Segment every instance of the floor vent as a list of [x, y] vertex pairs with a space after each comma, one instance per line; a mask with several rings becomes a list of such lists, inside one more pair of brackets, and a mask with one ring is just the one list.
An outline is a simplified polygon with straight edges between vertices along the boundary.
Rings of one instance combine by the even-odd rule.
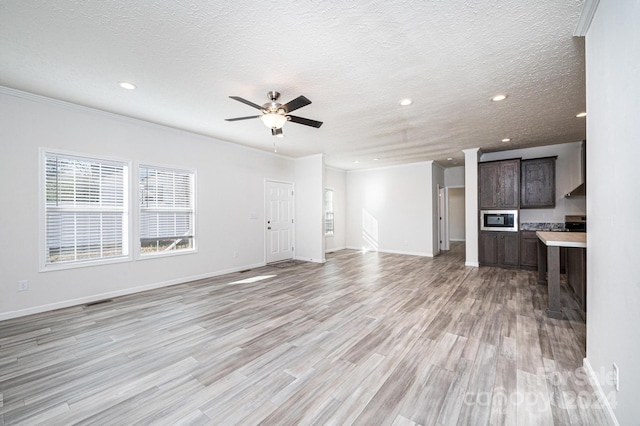
[[105, 299], [97, 301], [96, 301], [85, 304], [85, 307], [90, 307], [107, 303], [112, 302], [112, 299]]

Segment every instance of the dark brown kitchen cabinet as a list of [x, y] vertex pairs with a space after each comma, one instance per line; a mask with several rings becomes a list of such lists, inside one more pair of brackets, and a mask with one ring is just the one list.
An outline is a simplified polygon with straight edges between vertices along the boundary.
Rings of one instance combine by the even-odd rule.
[[520, 208], [555, 208], [556, 191], [555, 184], [555, 169], [556, 157], [547, 157], [521, 161], [520, 199]]
[[526, 269], [537, 270], [538, 264], [537, 254], [538, 242], [538, 238], [535, 231], [521, 231], [520, 236], [520, 265], [521, 269]]
[[567, 283], [575, 293], [582, 308], [586, 313], [586, 249], [582, 248], [566, 248], [566, 261]]
[[497, 266], [519, 268], [519, 240], [517, 232], [504, 232], [482, 231], [479, 236], [480, 254], [479, 258], [480, 264], [488, 266]]
[[486, 232], [482, 231], [479, 235], [479, 261], [481, 265], [497, 265], [498, 261], [498, 232]]
[[518, 209], [520, 198], [519, 192], [520, 186], [520, 159], [498, 161], [481, 163], [478, 165], [479, 169], [479, 205], [480, 209]]
[[[538, 266], [538, 254], [537, 252], [538, 238], [535, 231], [520, 231], [520, 268], [528, 270], [537, 270]], [[560, 273], [566, 273], [567, 257], [567, 248], [561, 246], [560, 251]]]

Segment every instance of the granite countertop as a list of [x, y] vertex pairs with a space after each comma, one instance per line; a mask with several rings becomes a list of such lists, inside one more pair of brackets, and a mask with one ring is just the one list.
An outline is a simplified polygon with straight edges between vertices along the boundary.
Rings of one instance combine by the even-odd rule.
[[520, 225], [520, 230], [525, 231], [564, 231], [564, 227], [565, 227], [564, 223], [556, 223], [534, 222], [522, 222]]
[[547, 246], [570, 247], [583, 248], [587, 248], [586, 233], [584, 232], [553, 232], [537, 231], [536, 234], [541, 241]]

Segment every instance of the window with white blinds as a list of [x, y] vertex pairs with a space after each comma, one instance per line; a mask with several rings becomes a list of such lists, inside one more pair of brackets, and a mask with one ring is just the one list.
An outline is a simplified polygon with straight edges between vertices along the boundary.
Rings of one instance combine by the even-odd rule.
[[194, 219], [195, 212], [194, 187], [195, 175], [194, 171], [172, 169], [145, 165], [139, 165], [140, 232], [140, 255], [150, 255], [162, 253], [169, 254], [182, 251], [194, 250], [195, 246]]
[[44, 152], [44, 216], [45, 229], [44, 233], [45, 265], [61, 265], [128, 256], [128, 163], [49, 152]]
[[330, 236], [334, 235], [334, 217], [333, 194], [333, 190], [325, 187], [324, 194], [324, 202], [325, 222], [324, 220], [325, 228], [325, 236]]

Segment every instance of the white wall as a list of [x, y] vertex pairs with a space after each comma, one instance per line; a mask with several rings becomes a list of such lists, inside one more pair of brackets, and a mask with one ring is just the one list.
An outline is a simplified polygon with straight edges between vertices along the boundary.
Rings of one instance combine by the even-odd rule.
[[333, 189], [334, 219], [334, 235], [325, 237], [325, 251], [334, 251], [344, 249], [346, 245], [346, 171], [330, 167], [325, 167], [325, 187]]
[[581, 142], [570, 143], [488, 153], [481, 154], [480, 162], [516, 158], [529, 159], [554, 156], [558, 157], [556, 163], [556, 207], [552, 209], [520, 209], [520, 222], [531, 222], [564, 223], [566, 215], [584, 215], [586, 211], [586, 197], [568, 199], [563, 196], [582, 183], [581, 170]]
[[[164, 127], [29, 95], [4, 88], [0, 93], [0, 140], [3, 146], [0, 161], [0, 191], [2, 199], [11, 206], [0, 210], [0, 220], [3, 232], [0, 248], [0, 319], [8, 318], [208, 276], [264, 264], [264, 178], [294, 181], [294, 161], [284, 157]], [[39, 272], [39, 147], [153, 163], [197, 170], [197, 253], [58, 271]], [[29, 280], [29, 291], [17, 292], [18, 280]]]
[[448, 188], [449, 208], [449, 237], [451, 241], [465, 241], [465, 187], [454, 187], [452, 188]]
[[363, 249], [428, 256], [433, 256], [433, 233], [432, 166], [431, 162], [426, 162], [390, 167], [347, 172], [347, 234], [346, 243], [348, 248]]
[[449, 167], [445, 169], [444, 180], [445, 178], [445, 187], [463, 187], [465, 184], [465, 166], [460, 166], [458, 167]]
[[[640, 276], [638, 265], [640, 258], [640, 141], [640, 126], [637, 121], [640, 114], [640, 54], [640, 1], [600, 0], [597, 10], [586, 37], [587, 124], [587, 214], [589, 223], [587, 237], [587, 363], [595, 372], [606, 395], [610, 396], [616, 417], [621, 425], [637, 425], [640, 418]], [[620, 392], [615, 392], [611, 379], [604, 373], [610, 373], [614, 362], [619, 366]]]
[[324, 207], [325, 167], [323, 154], [319, 154], [295, 159], [295, 188], [294, 193], [296, 213], [295, 259], [324, 263], [325, 259], [324, 216]]

